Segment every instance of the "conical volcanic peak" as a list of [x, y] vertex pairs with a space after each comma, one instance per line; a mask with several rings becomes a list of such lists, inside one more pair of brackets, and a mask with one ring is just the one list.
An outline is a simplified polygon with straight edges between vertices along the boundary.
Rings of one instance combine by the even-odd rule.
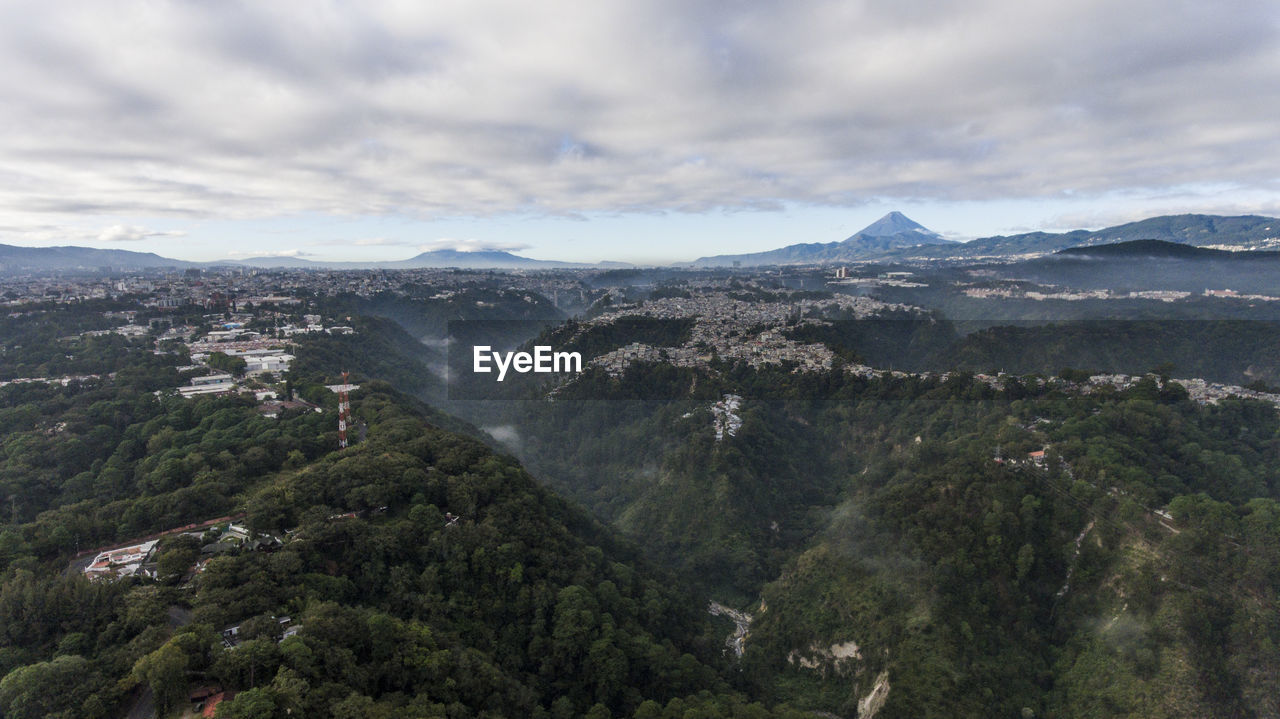
[[853, 236], [874, 237], [883, 237], [904, 234], [917, 234], [935, 237], [939, 237], [938, 233], [934, 232], [896, 211], [892, 211], [858, 232]]

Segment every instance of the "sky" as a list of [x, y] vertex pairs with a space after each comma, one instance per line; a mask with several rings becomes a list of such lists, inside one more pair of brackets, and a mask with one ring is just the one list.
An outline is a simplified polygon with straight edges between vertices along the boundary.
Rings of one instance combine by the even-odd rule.
[[328, 2], [14, 1], [0, 4], [0, 243], [30, 246], [75, 245], [155, 252], [192, 261], [286, 254], [320, 260], [401, 260], [428, 249], [503, 249], [542, 259], [660, 263], [842, 239], [894, 209], [954, 240], [1033, 230], [1096, 228], [1164, 213], [1280, 214], [1280, 6], [1272, 0], [972, 0], [968, 2], [752, 1]]

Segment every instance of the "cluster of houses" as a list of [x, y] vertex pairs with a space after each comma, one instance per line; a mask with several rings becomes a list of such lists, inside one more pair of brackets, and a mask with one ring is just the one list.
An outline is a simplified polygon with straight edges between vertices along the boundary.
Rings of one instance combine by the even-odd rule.
[[210, 557], [230, 552], [253, 551], [273, 551], [283, 545], [282, 541], [273, 535], [262, 533], [255, 533], [242, 525], [231, 522], [225, 529], [215, 528], [206, 533], [199, 535], [201, 539], [205, 539], [206, 534], [213, 533], [212, 541], [205, 544], [201, 547], [201, 556]]
[[1222, 383], [1210, 382], [1198, 379], [1181, 379], [1175, 380], [1186, 388], [1191, 399], [1202, 404], [1216, 404], [1221, 400], [1230, 397], [1235, 397], [1260, 400], [1280, 407], [1280, 394], [1270, 393]]
[[1208, 297], [1249, 300], [1264, 301], [1280, 301], [1280, 297], [1260, 294], [1244, 293], [1229, 289], [1218, 290], [1206, 289], [1203, 294]]
[[[230, 347], [225, 349], [216, 349], [210, 351], [218, 351], [230, 357], [240, 357], [245, 361], [246, 365], [245, 373], [251, 376], [269, 372], [274, 373], [281, 373], [288, 370], [294, 356], [276, 347], [254, 348], [234, 348]], [[201, 364], [207, 363], [210, 352], [194, 352], [191, 356], [193, 362]]]
[[[246, 330], [240, 321], [224, 323], [223, 329], [211, 331], [197, 341], [188, 344], [193, 364], [179, 370], [190, 370], [208, 367], [209, 357], [215, 352], [243, 359], [245, 363], [245, 375], [252, 379], [268, 374], [278, 376], [288, 371], [295, 357], [284, 349], [287, 345], [271, 338], [265, 338], [259, 333]], [[184, 397], [226, 393], [238, 391], [238, 384], [232, 375], [225, 373], [214, 373], [193, 378], [187, 386], [178, 388], [178, 393]], [[304, 315], [305, 323], [300, 326], [287, 325], [278, 329], [278, 334], [283, 337], [312, 332], [322, 332], [330, 334], [354, 334], [354, 329], [347, 326], [322, 326], [320, 315]]]
[[135, 576], [157, 579], [155, 552], [161, 536], [191, 536], [205, 543], [201, 547], [201, 558], [192, 569], [194, 573], [200, 573], [211, 558], [229, 552], [262, 551], [273, 551], [283, 545], [282, 541], [273, 535], [253, 532], [246, 527], [233, 521], [227, 521], [226, 525], [218, 524], [191, 525], [166, 532], [144, 541], [134, 541], [128, 545], [102, 550], [83, 568], [83, 574], [92, 581], [109, 581]]
[[827, 324], [821, 316], [853, 320], [870, 318], [888, 310], [907, 310], [907, 306], [890, 304], [869, 298], [839, 294], [823, 299], [781, 297], [776, 301], [738, 299], [729, 292], [715, 291], [690, 297], [666, 297], [620, 308], [584, 323], [583, 330], [631, 316], [641, 316], [668, 320], [695, 319], [688, 340], [678, 347], [656, 347], [637, 342], [594, 358], [589, 362], [614, 376], [620, 376], [629, 364], [640, 361], [661, 361], [677, 366], [705, 366], [715, 356], [731, 361], [742, 361], [753, 367], [791, 363], [801, 372], [831, 369], [835, 355], [822, 343], [801, 343], [785, 337], [782, 327], [804, 324]]
[[[219, 351], [230, 357], [239, 357], [245, 361], [245, 375], [252, 378], [266, 374], [279, 375], [287, 372], [295, 356], [275, 347], [226, 347], [216, 349], [210, 348], [206, 351], [191, 353], [191, 359], [195, 364], [178, 369], [189, 370], [207, 367], [210, 354], [214, 351]], [[181, 396], [186, 397], [234, 392], [238, 386], [236, 380], [231, 374], [220, 372], [191, 378], [188, 386], [178, 388], [178, 392]]]
[[[94, 374], [84, 374], [80, 375], [72, 375], [57, 377], [31, 377], [15, 378], [8, 380], [0, 380], [0, 388], [12, 384], [36, 383], [59, 384], [65, 387], [73, 383], [84, 383], [95, 380], [101, 379], [104, 375]], [[114, 377], [115, 373], [111, 373], [105, 376], [110, 378]]]
[[104, 330], [92, 330], [81, 333], [78, 337], [101, 336], [112, 334], [116, 334], [132, 338], [143, 337], [148, 335], [151, 329], [147, 326], [132, 324], [126, 324], [112, 329]]
[[132, 576], [142, 576], [153, 579], [157, 576], [153, 556], [158, 540], [153, 539], [148, 541], [103, 551], [97, 554], [94, 558], [83, 570], [84, 575], [92, 581], [111, 580]]
[[620, 377], [633, 362], [652, 363], [664, 362], [677, 366], [688, 367], [708, 363], [712, 359], [709, 353], [689, 346], [677, 347], [658, 347], [638, 342], [634, 342], [591, 359], [588, 364], [602, 369], [611, 376]]

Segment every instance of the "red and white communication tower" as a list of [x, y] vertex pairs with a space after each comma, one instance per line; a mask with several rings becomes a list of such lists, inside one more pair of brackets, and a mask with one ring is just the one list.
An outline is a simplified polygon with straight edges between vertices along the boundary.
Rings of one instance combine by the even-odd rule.
[[339, 447], [340, 449], [348, 447], [347, 428], [349, 423], [350, 411], [348, 391], [349, 387], [348, 378], [348, 372], [344, 371], [342, 374], [342, 383], [339, 390], [338, 413]]

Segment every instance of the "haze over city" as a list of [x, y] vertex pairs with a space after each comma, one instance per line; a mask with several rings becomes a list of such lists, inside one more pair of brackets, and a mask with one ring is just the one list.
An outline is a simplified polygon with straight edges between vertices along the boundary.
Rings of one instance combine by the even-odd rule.
[[1244, 1], [1225, 4], [1135, 2], [908, 4], [822, 3], [474, 3], [68, 4], [9, 3], [0, 23], [4, 132], [0, 137], [0, 243], [28, 246], [74, 245], [147, 251], [190, 261], [282, 254], [320, 260], [397, 260], [430, 249], [504, 249], [540, 259], [661, 263], [843, 238], [894, 209], [953, 240], [1035, 230], [1091, 228], [1170, 213], [1277, 214], [1280, 204], [1275, 168], [1277, 98], [1269, 92], [1280, 66], [1275, 5]]

